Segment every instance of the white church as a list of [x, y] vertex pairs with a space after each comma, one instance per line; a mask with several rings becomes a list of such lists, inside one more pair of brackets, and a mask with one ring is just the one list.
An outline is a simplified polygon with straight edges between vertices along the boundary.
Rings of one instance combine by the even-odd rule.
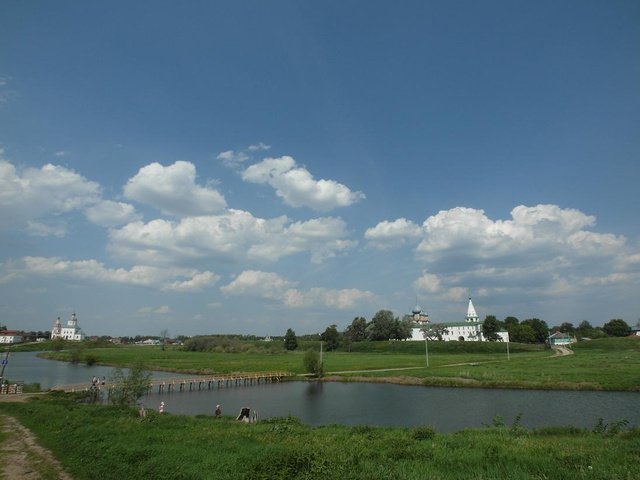
[[51, 339], [60, 338], [65, 340], [80, 341], [85, 340], [85, 335], [79, 327], [77, 317], [75, 313], [73, 313], [68, 321], [66, 326], [61, 325], [60, 317], [58, 317], [54, 323], [51, 333]]
[[[447, 322], [441, 324], [447, 329], [442, 334], [442, 341], [485, 341], [482, 331], [482, 323], [477, 314], [471, 298], [469, 298], [468, 307], [464, 322]], [[412, 335], [411, 340], [418, 340], [422, 341], [425, 339], [422, 330], [430, 321], [428, 316], [418, 304], [412, 310], [411, 317], [414, 321], [416, 326], [412, 330]], [[509, 334], [505, 331], [497, 332], [501, 341], [509, 342]]]

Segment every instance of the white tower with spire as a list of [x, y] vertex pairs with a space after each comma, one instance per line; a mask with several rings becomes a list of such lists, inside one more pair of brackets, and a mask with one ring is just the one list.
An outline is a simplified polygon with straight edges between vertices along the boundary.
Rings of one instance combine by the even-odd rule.
[[479, 318], [473, 305], [471, 297], [469, 297], [468, 307], [466, 317], [466, 322], [472, 322], [477, 323], [479, 322]]

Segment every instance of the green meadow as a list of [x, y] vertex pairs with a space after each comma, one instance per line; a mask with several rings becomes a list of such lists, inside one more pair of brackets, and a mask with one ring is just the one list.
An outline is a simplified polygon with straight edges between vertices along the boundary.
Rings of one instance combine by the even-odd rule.
[[[344, 349], [323, 353], [324, 371], [334, 380], [355, 381], [380, 381], [449, 386], [471, 386], [501, 388], [564, 389], [640, 391], [640, 339], [628, 337], [584, 341], [572, 346], [573, 355], [556, 356], [554, 351], [538, 345], [510, 344], [509, 360], [505, 344], [482, 342], [428, 342], [429, 364], [427, 368], [424, 342], [357, 342]], [[286, 371], [296, 375], [305, 374], [302, 358], [305, 350], [310, 348], [319, 350], [321, 344], [312, 342], [303, 344], [297, 351], [288, 351], [260, 342], [247, 342], [240, 351], [228, 353], [218, 352], [185, 351], [177, 347], [162, 348], [158, 346], [117, 346], [105, 348], [86, 348], [79, 354], [69, 350], [44, 353], [46, 357], [70, 361], [75, 355], [76, 360], [115, 366], [129, 366], [140, 362], [148, 369], [200, 374], [243, 372]]]

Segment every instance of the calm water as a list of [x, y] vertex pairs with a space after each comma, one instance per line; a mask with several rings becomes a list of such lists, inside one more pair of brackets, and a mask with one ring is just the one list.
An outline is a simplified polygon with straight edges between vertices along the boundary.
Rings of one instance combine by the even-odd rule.
[[[263, 384], [256, 386], [223, 388], [185, 393], [152, 394], [141, 398], [146, 407], [155, 409], [164, 400], [166, 412], [190, 415], [202, 414], [213, 415], [216, 403], [222, 405], [223, 415], [236, 415], [243, 406], [256, 410], [261, 418], [292, 415], [311, 425], [342, 424], [353, 425], [362, 424], [386, 426], [403, 426], [430, 425], [442, 433], [490, 424], [496, 415], [501, 415], [509, 426], [519, 413], [524, 413], [520, 423], [528, 427], [573, 425], [586, 428], [593, 427], [600, 416], [607, 422], [627, 419], [633, 426], [640, 426], [640, 394], [629, 392], [596, 392], [538, 391], [419, 387], [382, 384], [319, 382], [287, 382], [280, 384]], [[23, 380], [28, 383], [38, 382], [44, 389], [56, 384], [89, 382], [92, 376], [109, 376], [113, 369], [109, 367], [91, 367], [39, 359], [32, 353], [14, 353], [10, 358], [5, 376], [14, 380]], [[154, 377], [176, 375], [160, 372], [154, 373]]]
[[213, 414], [216, 404], [222, 404], [224, 415], [235, 415], [243, 405], [258, 411], [260, 417], [285, 416], [290, 414], [300, 418], [305, 424], [316, 425], [333, 424], [395, 426], [431, 425], [441, 432], [448, 432], [490, 424], [496, 415], [501, 415], [509, 426], [522, 411], [521, 423], [528, 427], [571, 425], [582, 427], [593, 427], [600, 416], [608, 422], [627, 418], [633, 425], [640, 425], [639, 394], [622, 392], [594, 392], [538, 391], [422, 387], [383, 384], [321, 382], [289, 382], [282, 384], [268, 384], [250, 387], [237, 387], [187, 393], [153, 394], [143, 399], [149, 408], [155, 408], [160, 401], [165, 401], [165, 411], [184, 414]]
[[[104, 366], [90, 366], [83, 364], [73, 364], [66, 362], [47, 360], [36, 357], [39, 352], [12, 352], [5, 369], [4, 377], [13, 381], [23, 381], [27, 383], [39, 383], [42, 389], [46, 390], [56, 385], [75, 384], [86, 382], [90, 384], [93, 376], [100, 378], [104, 377], [109, 378], [115, 368]], [[160, 372], [153, 372], [153, 378], [170, 377], [181, 376], [174, 373]], [[1, 359], [5, 358], [4, 351]]]

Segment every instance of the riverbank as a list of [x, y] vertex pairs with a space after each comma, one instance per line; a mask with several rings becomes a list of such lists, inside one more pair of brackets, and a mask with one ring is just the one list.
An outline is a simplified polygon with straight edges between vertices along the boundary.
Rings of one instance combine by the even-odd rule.
[[487, 428], [466, 430], [453, 434], [441, 434], [426, 426], [406, 428], [328, 426], [315, 428], [304, 426], [294, 418], [280, 418], [254, 424], [244, 424], [227, 417], [217, 420], [210, 416], [189, 417], [149, 411], [145, 420], [137, 417], [137, 410], [79, 404], [72, 401], [39, 399], [25, 403], [0, 404], [0, 413], [13, 416], [35, 433], [43, 446], [49, 448], [75, 480], [101, 478], [105, 480], [126, 478], [253, 479], [327, 478], [374, 479], [412, 479], [435, 478], [446, 480], [493, 478], [528, 479], [535, 478], [623, 480], [640, 477], [640, 431], [627, 429], [624, 424], [599, 425], [595, 418], [593, 429], [585, 430], [569, 427], [527, 430], [516, 420], [510, 425], [504, 425], [498, 417]]

